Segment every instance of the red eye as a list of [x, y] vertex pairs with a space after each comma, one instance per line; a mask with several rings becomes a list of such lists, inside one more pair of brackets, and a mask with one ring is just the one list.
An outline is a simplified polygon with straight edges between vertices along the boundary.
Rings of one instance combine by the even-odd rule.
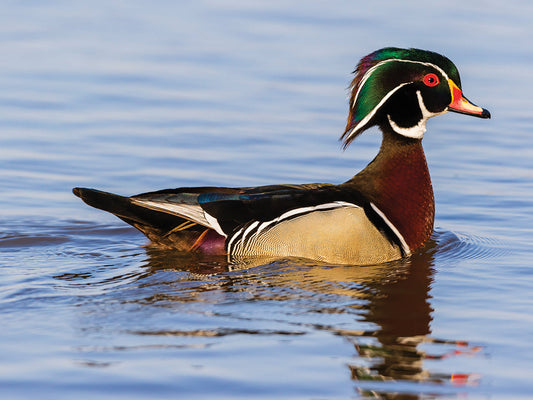
[[439, 84], [439, 79], [437, 75], [433, 73], [427, 73], [423, 78], [423, 82], [426, 86], [431, 87], [433, 87]]

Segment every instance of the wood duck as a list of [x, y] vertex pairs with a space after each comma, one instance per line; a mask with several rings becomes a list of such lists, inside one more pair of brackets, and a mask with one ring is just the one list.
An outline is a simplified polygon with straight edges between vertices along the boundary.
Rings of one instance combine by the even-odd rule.
[[491, 118], [488, 111], [471, 103], [463, 96], [458, 70], [448, 58], [430, 51], [389, 47], [378, 50], [364, 57], [354, 70], [346, 129], [341, 137], [345, 148], [362, 132], [375, 125], [381, 129], [383, 137], [379, 153], [363, 170], [346, 182], [338, 185], [321, 183], [237, 188], [213, 187], [191, 187], [163, 190], [126, 197], [86, 188], [76, 188], [72, 191], [89, 205], [112, 213], [141, 231], [154, 242], [181, 250], [209, 254], [227, 254], [230, 261], [250, 257], [298, 257], [338, 264], [377, 264], [403, 258], [423, 246], [432, 234], [434, 221], [434, 197], [428, 169], [421, 141], [425, 132], [428, 118], [451, 111], [483, 118]]

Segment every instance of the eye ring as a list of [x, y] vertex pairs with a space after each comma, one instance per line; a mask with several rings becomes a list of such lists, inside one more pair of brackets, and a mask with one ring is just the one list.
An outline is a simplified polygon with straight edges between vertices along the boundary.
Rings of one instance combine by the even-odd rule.
[[440, 83], [439, 78], [435, 73], [429, 73], [425, 75], [422, 80], [425, 85], [429, 87], [434, 87], [438, 85]]

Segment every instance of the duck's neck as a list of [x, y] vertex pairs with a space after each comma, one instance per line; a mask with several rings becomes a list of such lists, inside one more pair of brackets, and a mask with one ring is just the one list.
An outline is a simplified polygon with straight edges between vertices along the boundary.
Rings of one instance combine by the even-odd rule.
[[420, 140], [404, 138], [394, 133], [388, 128], [383, 128], [383, 141], [379, 152], [375, 159], [363, 170], [346, 183], [354, 186], [364, 193], [368, 194], [369, 198], [385, 215], [403, 236], [411, 251], [423, 245], [431, 236], [433, 229], [435, 209], [433, 192], [429, 173], [422, 145]]

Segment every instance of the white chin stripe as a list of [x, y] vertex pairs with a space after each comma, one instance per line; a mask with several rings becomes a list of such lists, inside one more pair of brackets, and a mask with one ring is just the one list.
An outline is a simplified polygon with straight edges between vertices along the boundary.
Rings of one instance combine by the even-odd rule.
[[418, 124], [412, 127], [407, 128], [403, 128], [399, 126], [391, 119], [390, 115], [387, 115], [388, 120], [391, 127], [395, 132], [403, 136], [416, 139], [422, 139], [423, 136], [426, 130], [426, 120], [420, 120]]
[[[365, 73], [360, 82], [358, 89], [351, 105], [351, 107], [355, 107], [359, 98], [362, 89], [370, 77], [377, 69], [385, 64], [396, 62], [420, 64], [426, 66], [432, 67], [441, 73], [443, 77], [447, 80], [449, 79], [445, 71], [435, 64], [431, 63], [412, 60], [394, 59], [387, 59], [378, 63], [372, 67]], [[406, 85], [413, 83], [411, 80], [400, 84], [388, 92], [374, 108], [346, 135], [345, 142], [349, 142], [354, 134], [365, 126], [382, 106], [397, 90]], [[402, 128], [391, 122], [391, 127], [398, 133], [405, 136], [413, 138], [422, 138], [425, 132], [425, 120], [421, 125], [420, 122], [414, 130], [409, 133], [412, 128]], [[421, 108], [423, 113], [428, 110], [425, 107]], [[438, 115], [439, 114], [434, 114], [430, 116]], [[419, 96], [419, 98], [419, 104], [421, 101]]]
[[388, 120], [391, 127], [395, 132], [403, 136], [416, 139], [422, 139], [426, 130], [426, 123], [429, 118], [435, 116], [439, 115], [445, 112], [439, 113], [433, 113], [428, 110], [425, 105], [420, 91], [418, 90], [416, 93], [418, 102], [422, 116], [421, 120], [415, 126], [404, 128], [399, 126], [391, 119], [390, 115], [387, 115]]

